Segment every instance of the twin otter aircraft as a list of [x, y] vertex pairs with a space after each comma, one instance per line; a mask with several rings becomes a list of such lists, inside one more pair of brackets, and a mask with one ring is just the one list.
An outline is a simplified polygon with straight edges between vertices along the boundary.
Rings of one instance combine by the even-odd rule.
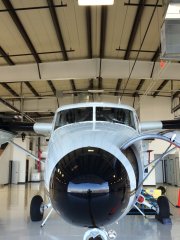
[[[178, 138], [178, 132], [170, 131], [162, 131], [162, 129], [180, 129], [180, 120], [139, 123], [137, 115], [134, 109], [126, 105], [94, 102], [92, 103], [82, 103], [63, 106], [56, 111], [52, 124], [43, 123], [27, 124], [15, 126], [4, 127], [7, 131], [2, 131], [1, 138], [1, 143], [7, 141], [13, 144], [12, 137], [15, 136], [9, 132], [13, 130], [33, 130], [38, 133], [51, 135], [48, 146], [48, 151], [47, 158], [45, 162], [45, 185], [49, 198], [49, 203], [44, 203], [42, 197], [38, 195], [33, 197], [30, 208], [30, 213], [32, 221], [42, 220], [45, 208], [52, 208], [42, 225], [43, 226], [53, 209], [63, 218], [72, 224], [90, 228], [84, 235], [84, 240], [100, 239], [104, 240], [116, 238], [114, 232], [108, 233], [100, 228], [122, 218], [135, 206], [138, 210], [137, 202], [144, 204], [158, 212], [160, 210], [148, 204], [141, 193], [144, 180], [148, 177], [151, 172], [161, 159], [172, 151], [176, 147], [180, 147], [180, 142]], [[170, 144], [161, 157], [144, 166], [142, 140], [153, 139], [162, 139]], [[145, 169], [153, 163], [152, 170], [145, 175]], [[148, 130], [160, 130], [160, 133], [151, 132]]]

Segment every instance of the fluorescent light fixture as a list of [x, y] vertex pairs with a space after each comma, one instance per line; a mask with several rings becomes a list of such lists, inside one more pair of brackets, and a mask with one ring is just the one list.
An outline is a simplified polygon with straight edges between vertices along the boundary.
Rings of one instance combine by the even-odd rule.
[[102, 89], [89, 89], [88, 92], [91, 93], [103, 93], [105, 91]]
[[78, 0], [78, 4], [82, 6], [93, 5], [113, 5], [114, 4], [114, 0]]
[[166, 19], [180, 19], [180, 3], [169, 3], [165, 18]]

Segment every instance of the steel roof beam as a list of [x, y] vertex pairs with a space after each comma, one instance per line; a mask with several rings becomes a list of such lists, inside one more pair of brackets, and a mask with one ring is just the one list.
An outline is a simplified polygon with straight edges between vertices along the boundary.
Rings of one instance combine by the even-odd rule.
[[8, 55], [1, 46], [0, 49], [0, 53], [6, 62], [10, 65], [16, 65], [14, 63]]
[[37, 113], [39, 112], [34, 112], [35, 116], [36, 114], [35, 118], [41, 117], [41, 114]]
[[101, 76], [100, 78], [99, 76], [98, 81], [99, 79], [98, 84], [98, 89], [101, 90], [103, 88], [102, 81], [103, 80]]
[[136, 14], [135, 18], [131, 32], [129, 40], [127, 47], [126, 54], [125, 52], [124, 60], [128, 60], [130, 55], [130, 52], [132, 48], [134, 41], [138, 28], [139, 24], [140, 24], [142, 15], [144, 10], [144, 5], [146, 1], [147, 0], [140, 0], [139, 3], [139, 4]]
[[40, 113], [36, 112], [32, 114], [31, 113], [31, 117], [36, 118], [46, 118], [51, 117], [51, 119], [53, 115], [54, 117], [54, 113], [48, 112], [50, 113], [43, 114], [45, 113], [38, 114]]
[[145, 79], [141, 79], [136, 89], [138, 91], [141, 89], [145, 81]]
[[139, 3], [141, 5], [139, 5], [137, 10], [132, 29], [129, 39], [126, 52], [124, 58], [124, 60], [128, 60], [130, 55], [130, 54], [134, 41], [141, 19], [144, 9], [144, 5], [146, 1], [147, 0], [140, 0]]
[[[45, 6], [30, 7], [18, 8], [14, 8], [14, 11], [25, 11], [34, 10], [45, 9], [49, 9], [49, 6], [43, 5]], [[67, 4], [60, 3], [62, 4], [58, 4], [54, 6], [56, 8], [67, 7]], [[11, 11], [11, 9], [0, 9], [0, 12], [7, 12]]]
[[48, 4], [51, 16], [54, 26], [56, 33], [58, 39], [59, 45], [62, 51], [64, 61], [67, 61], [68, 59], [67, 53], [65, 47], [65, 46], [62, 34], [59, 23], [58, 18], [56, 13], [56, 9], [55, 9], [53, 0], [47, 0], [47, 4]]
[[[54, 26], [55, 30], [59, 45], [62, 51], [63, 56], [63, 60], [66, 61], [68, 61], [69, 60], [65, 46], [65, 44], [63, 38], [61, 29], [59, 23], [56, 11], [54, 4], [54, 1], [52, 0], [47, 0], [47, 4], [48, 4], [51, 16]], [[72, 88], [73, 87], [75, 87], [76, 90], [75, 84], [73, 79], [71, 85], [73, 84]], [[51, 83], [51, 89], [54, 89], [53, 92], [55, 91], [54, 86], [53, 88]], [[73, 94], [76, 95], [78, 94]]]
[[[12, 110], [19, 114], [22, 114], [20, 110], [15, 107], [5, 100], [1, 98], [0, 97], [0, 102]], [[23, 116], [28, 120], [31, 122], [35, 122], [35, 120], [30, 117], [26, 114], [23, 113]]]
[[[4, 50], [0, 47], [0, 53], [7, 62], [9, 65], [15, 65], [13, 61], [12, 61]], [[19, 97], [19, 93], [18, 95], [7, 83], [1, 83], [1, 85], [5, 88], [14, 96]], [[30, 90], [32, 91], [35, 96], [40, 96], [37, 92], [32, 86], [29, 82], [25, 82], [25, 83]]]
[[87, 32], [88, 48], [88, 57], [91, 58], [92, 58], [92, 31], [91, 16], [91, 7], [86, 7], [86, 18]]
[[155, 97], [159, 94], [162, 89], [166, 86], [169, 81], [170, 80], [164, 80], [158, 88], [154, 93], [152, 96]]
[[[16, 97], [20, 97], [20, 95], [15, 92], [8, 84], [4, 83], [0, 83], [3, 87], [7, 89], [12, 95]], [[22, 114], [21, 111], [16, 108], [12, 105], [8, 103], [8, 102], [3, 99], [0, 99], [0, 103], [1, 101], [2, 103], [10, 108], [14, 111], [20, 114]], [[27, 115], [29, 114], [24, 114], [23, 112], [23, 116], [30, 121], [36, 122], [32, 119], [32, 118]], [[30, 83], [26, 82], [25, 83], [27, 86], [29, 83], [32, 88], [33, 88], [31, 85]], [[35, 114], [38, 115], [39, 117], [42, 116], [38, 113]], [[37, 92], [38, 96], [39, 96], [39, 95]]]
[[[8, 12], [11, 17], [13, 21], [20, 33], [27, 45], [30, 51], [33, 55], [35, 60], [37, 63], [41, 63], [41, 61], [30, 39], [25, 29], [15, 11], [13, 6], [9, 0], [2, 0], [3, 3], [6, 8], [10, 10], [9, 12]], [[19, 97], [19, 93], [18, 95], [7, 83], [1, 83], [1, 85], [5, 88], [14, 96]], [[9, 65], [15, 65], [13, 61], [12, 61], [4, 51], [4, 54], [1, 48], [1, 53]], [[12, 109], [13, 110], [21, 114], [20, 110], [17, 109], [6, 101], [2, 99], [0, 99], [1, 102]], [[27, 115], [25, 114], [23, 114], [25, 118], [31, 121], [35, 122], [34, 120]]]
[[180, 90], [179, 90], [175, 92], [172, 97], [173, 99], [179, 97], [180, 97]]
[[102, 85], [101, 68], [101, 59], [104, 58], [105, 44], [106, 29], [107, 27], [107, 6], [102, 6], [101, 11], [101, 22], [100, 39], [100, 50], [99, 54], [100, 60], [100, 67], [99, 71], [98, 84], [98, 89], [102, 89]]
[[[149, 50], [143, 50], [135, 49], [131, 49], [130, 52], [135, 52], [139, 53], [137, 52], [144, 53], [154, 53], [157, 51]], [[126, 52], [126, 49], [123, 49], [119, 47], [120, 48], [116, 48], [116, 51], [119, 51]]]
[[34, 88], [29, 82], [24, 82], [26, 85], [31, 91], [35, 96], [40, 97], [40, 96], [36, 90]]
[[118, 79], [115, 91], [115, 94], [113, 95], [118, 96], [121, 94], [118, 92], [121, 88], [121, 87], [123, 79]]
[[[143, 4], [143, 6], [148, 7], [163, 7], [163, 5], [161, 4], [155, 5], [157, 4]], [[140, 6], [140, 4], [138, 3], [124, 3], [125, 6]]]
[[52, 91], [55, 96], [56, 96], [56, 89], [54, 85], [51, 80], [48, 80], [47, 82]]
[[[6, 55], [10, 58], [11, 57], [18, 57], [29, 56], [33, 56], [33, 54], [31, 53], [24, 53], [20, 54], [12, 54]], [[38, 55], [46, 55], [51, 54], [62, 53], [62, 51], [58, 50], [60, 51], [51, 51], [37, 52]], [[73, 52], [76, 50], [70, 49], [68, 50], [65, 51], [67, 52]], [[1, 57], [2, 57], [4, 56], [0, 56]], [[152, 50], [151, 52], [153, 52]]]
[[42, 62], [41, 61], [31, 41], [27, 33], [18, 16], [16, 13], [12, 4], [9, 0], [2, 0], [3, 3], [6, 8], [10, 10], [9, 12], [8, 12], [18, 29], [20, 33], [27, 45], [29, 49], [32, 53], [36, 62], [38, 63]]
[[0, 83], [0, 85], [1, 85], [14, 96], [16, 97], [20, 97], [20, 95], [15, 92], [7, 83], [2, 83], [4, 82]]
[[[157, 60], [159, 56], [161, 49], [161, 47], [159, 46], [153, 56], [151, 60], [151, 62], [154, 62], [154, 64]], [[140, 80], [143, 81], [139, 83], [141, 83], [141, 89], [143, 85], [145, 83], [145, 79], [142, 80], [144, 81]], [[151, 76], [152, 77], [155, 65], [154, 65], [152, 69]], [[133, 95], [137, 94], [135, 91]], [[140, 89], [136, 89], [136, 91], [140, 90]]]
[[93, 90], [94, 86], [94, 82], [93, 79], [90, 79], [89, 84], [89, 89], [92, 90]]
[[151, 60], [152, 62], [156, 62], [159, 56], [160, 52], [160, 46], [159, 46], [153, 56]]
[[[4, 50], [0, 47], [0, 53], [4, 58], [9, 65], [15, 65], [14, 63], [9, 57]], [[1, 85], [2, 86], [14, 96], [16, 97], [20, 97], [20, 95], [15, 92], [7, 83], [0, 83]], [[1, 97], [0, 102], [2, 103], [12, 109], [12, 110], [21, 114], [21, 112], [16, 108], [3, 99]], [[28, 116], [29, 115], [24, 115], [26, 118], [27, 119], [30, 121], [35, 121]], [[30, 84], [29, 82], [25, 82], [26, 85]]]
[[[4, 59], [5, 59], [9, 66], [10, 65], [15, 65], [13, 61], [12, 61], [8, 55], [2, 48], [1, 46], [0, 48], [0, 53]], [[14, 96], [19, 97], [19, 93], [18, 95], [7, 83], [0, 83], [2, 86]]]
[[100, 54], [99, 52], [100, 59], [104, 58], [105, 42], [106, 31], [107, 25], [107, 6], [103, 6], [101, 12], [101, 24], [100, 39]]
[[74, 92], [74, 96], [77, 96], [76, 90], [77, 91], [74, 80], [72, 79], [71, 78], [70, 82], [72, 89]]
[[133, 92], [133, 96], [137, 96], [138, 95], [138, 91], [142, 88], [145, 82], [145, 79], [141, 79], [134, 93]]
[[[152, 62], [156, 62], [159, 56], [160, 50], [160, 46], [159, 46], [154, 54], [153, 58], [151, 60]], [[145, 81], [143, 78], [141, 81], [140, 79], [140, 82], [137, 88], [136, 89], [136, 90], [133, 95], [134, 96], [138, 95], [137, 94], [137, 90], [138, 92], [142, 87], [144, 85]], [[154, 67], [153, 65], [153, 69], [152, 72], [153, 74]]]

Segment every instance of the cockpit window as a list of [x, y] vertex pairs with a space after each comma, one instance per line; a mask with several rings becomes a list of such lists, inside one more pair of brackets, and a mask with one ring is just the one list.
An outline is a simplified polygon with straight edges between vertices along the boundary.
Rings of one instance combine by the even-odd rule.
[[58, 113], [56, 118], [55, 129], [59, 127], [61, 127], [68, 124], [87, 121], [92, 121], [93, 119], [93, 108], [91, 107], [87, 107], [89, 108], [75, 108], [71, 109], [63, 110]]
[[96, 110], [96, 121], [106, 121], [115, 123], [124, 124], [129, 126], [135, 128], [135, 124], [133, 112], [131, 110], [125, 109], [116, 108], [102, 107], [97, 107]]

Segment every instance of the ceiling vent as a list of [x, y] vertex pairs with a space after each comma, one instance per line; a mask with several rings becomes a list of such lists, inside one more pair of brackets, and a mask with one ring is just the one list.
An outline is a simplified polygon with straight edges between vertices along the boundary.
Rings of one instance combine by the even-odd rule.
[[180, 3], [177, 3], [180, 1], [172, 1], [172, 2], [168, 4], [168, 6], [167, 11], [165, 16], [165, 20], [162, 27], [161, 32], [161, 57], [162, 59], [173, 60], [180, 60]]

